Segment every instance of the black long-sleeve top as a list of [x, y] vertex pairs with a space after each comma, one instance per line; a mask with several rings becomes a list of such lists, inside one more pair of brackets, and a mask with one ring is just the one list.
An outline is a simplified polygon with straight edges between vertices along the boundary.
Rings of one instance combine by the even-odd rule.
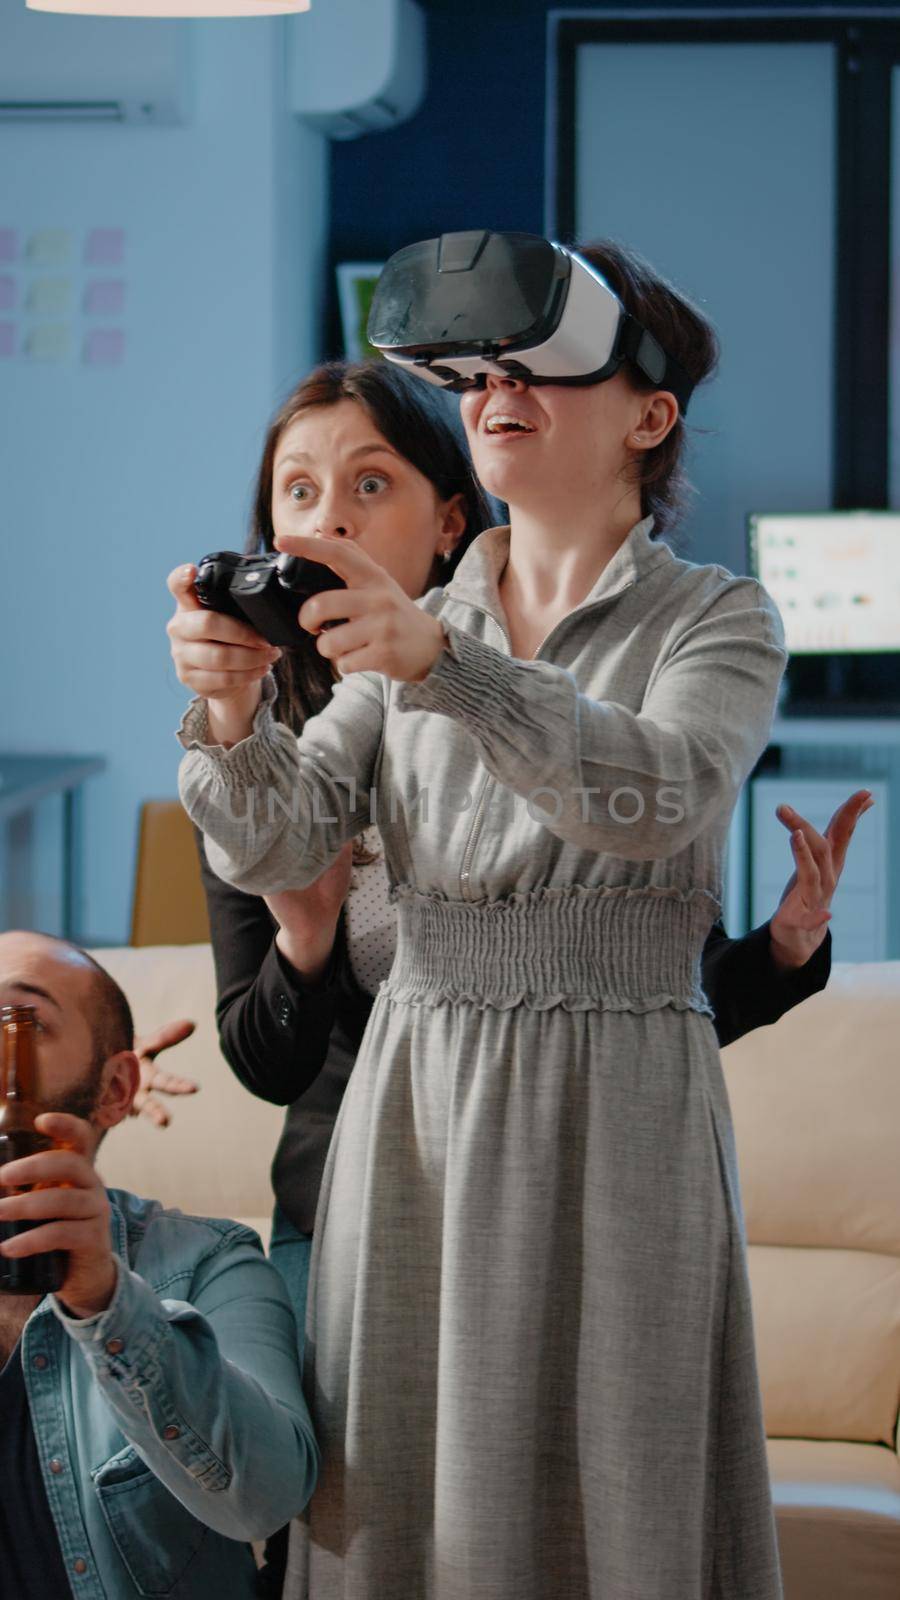
[[[290, 1108], [272, 1166], [273, 1188], [281, 1209], [301, 1232], [312, 1232], [322, 1173], [333, 1127], [374, 999], [356, 981], [349, 961], [344, 910], [340, 915], [333, 949], [323, 978], [310, 985], [275, 947], [276, 924], [263, 899], [233, 888], [211, 872], [198, 831], [201, 871], [208, 906], [217, 986], [217, 1022], [223, 1055], [240, 1081], [256, 1096]], [[755, 1028], [776, 1022], [786, 1011], [826, 986], [831, 966], [831, 933], [803, 967], [783, 973], [772, 960], [768, 921], [741, 938], [729, 939], [720, 919], [711, 928], [702, 956], [702, 985], [712, 1007], [717, 1037], [722, 1047]]]

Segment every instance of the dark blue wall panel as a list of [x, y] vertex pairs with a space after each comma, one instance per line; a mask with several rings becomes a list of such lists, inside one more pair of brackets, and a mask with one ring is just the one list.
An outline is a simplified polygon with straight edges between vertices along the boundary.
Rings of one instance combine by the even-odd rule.
[[542, 230], [543, 212], [546, 0], [511, 0], [503, 6], [494, 0], [424, 0], [428, 28], [429, 84], [425, 102], [418, 114], [395, 131], [334, 144], [332, 158], [332, 239], [334, 260], [379, 258], [415, 238], [482, 224], [503, 229]]
[[[335, 143], [332, 155], [332, 260], [381, 259], [405, 242], [447, 231], [481, 225], [538, 232], [543, 229], [547, 18], [552, 7], [544, 0], [420, 0], [428, 25], [428, 91], [420, 113], [393, 132]], [[602, 13], [606, 8], [592, 0], [569, 0], [566, 11]], [[696, 0], [670, 6], [672, 13], [696, 8]], [[757, 0], [742, 0], [742, 10], [757, 10]], [[810, 15], [823, 8], [811, 5]]]

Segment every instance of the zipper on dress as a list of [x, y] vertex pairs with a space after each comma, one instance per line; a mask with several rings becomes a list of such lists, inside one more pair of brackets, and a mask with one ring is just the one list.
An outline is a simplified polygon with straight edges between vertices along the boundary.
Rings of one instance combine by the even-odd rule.
[[493, 780], [490, 774], [485, 772], [465, 848], [463, 854], [459, 879], [460, 897], [465, 900], [471, 900], [470, 883], [470, 875], [471, 865], [483, 815], [488, 786]]
[[[494, 781], [489, 772], [485, 772], [482, 781], [461, 862], [459, 877], [459, 886], [460, 898], [469, 902], [472, 898], [470, 886], [471, 865], [483, 815], [488, 786]], [[492, 612], [486, 611], [485, 615], [490, 619], [502, 640], [508, 655], [511, 654], [509, 637], [500, 621]]]

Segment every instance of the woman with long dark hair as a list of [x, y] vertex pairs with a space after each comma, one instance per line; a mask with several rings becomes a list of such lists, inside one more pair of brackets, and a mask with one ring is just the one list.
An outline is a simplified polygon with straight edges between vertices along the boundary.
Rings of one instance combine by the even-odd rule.
[[[198, 834], [217, 977], [217, 1019], [223, 1053], [249, 1091], [290, 1107], [273, 1165], [274, 1213], [271, 1252], [291, 1291], [302, 1349], [307, 1274], [314, 1216], [328, 1143], [377, 984], [390, 968], [395, 940], [383, 856], [375, 828], [364, 828], [311, 887], [265, 900], [233, 889], [209, 869]], [[268, 428], [257, 476], [247, 552], [279, 550], [300, 529], [359, 544], [414, 597], [452, 577], [465, 550], [491, 520], [491, 508], [473, 476], [468, 453], [442, 399], [385, 362], [331, 362], [314, 369], [289, 393]], [[177, 569], [169, 582], [180, 603], [168, 627], [179, 677], [207, 694], [232, 686], [227, 674], [246, 671], [253, 681], [272, 666], [276, 718], [296, 732], [328, 704], [336, 677], [334, 666], [317, 651], [313, 637], [298, 627], [296, 649], [272, 649], [247, 626], [199, 607], [193, 594], [194, 567]]]

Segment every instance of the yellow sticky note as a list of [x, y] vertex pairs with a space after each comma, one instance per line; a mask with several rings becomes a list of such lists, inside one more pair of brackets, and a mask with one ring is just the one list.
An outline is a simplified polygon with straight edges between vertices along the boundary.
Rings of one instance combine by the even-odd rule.
[[40, 229], [31, 234], [27, 243], [26, 254], [28, 261], [41, 265], [61, 265], [68, 262], [72, 255], [72, 235], [69, 230], [58, 228]]
[[44, 324], [32, 328], [25, 339], [25, 353], [30, 359], [51, 362], [64, 360], [70, 355], [72, 347], [71, 328], [65, 324]]
[[27, 310], [38, 315], [49, 316], [60, 316], [69, 312], [72, 302], [72, 286], [70, 280], [54, 278], [34, 279], [30, 286], [27, 297]]

